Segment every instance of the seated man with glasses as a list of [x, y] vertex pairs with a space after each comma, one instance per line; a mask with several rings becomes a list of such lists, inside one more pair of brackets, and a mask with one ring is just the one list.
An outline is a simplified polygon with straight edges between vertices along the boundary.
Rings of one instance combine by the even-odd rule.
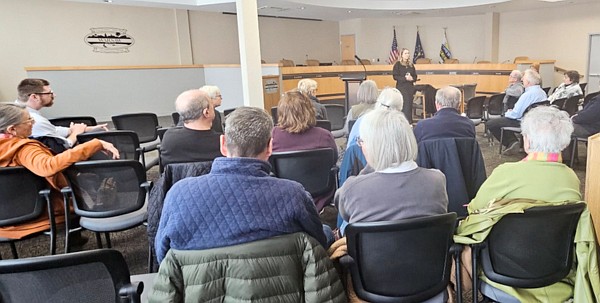
[[18, 86], [18, 98], [17, 102], [25, 106], [36, 123], [34, 125], [32, 132], [31, 137], [37, 139], [51, 148], [53, 152], [60, 153], [73, 146], [77, 140], [77, 135], [85, 132], [101, 130], [107, 130], [106, 124], [94, 126], [88, 126], [82, 123], [73, 124], [69, 127], [61, 127], [52, 125], [49, 120], [41, 115], [40, 110], [45, 107], [51, 107], [54, 103], [55, 93], [51, 90], [49, 81], [42, 79], [35, 79], [29, 78], [21, 81]]

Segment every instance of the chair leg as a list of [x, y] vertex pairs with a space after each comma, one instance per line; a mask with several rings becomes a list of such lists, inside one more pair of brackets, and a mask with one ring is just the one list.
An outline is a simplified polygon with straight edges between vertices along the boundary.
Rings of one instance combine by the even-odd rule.
[[99, 232], [96, 232], [95, 235], [97, 243], [98, 248], [103, 248], [102, 240]]
[[18, 254], [15, 243], [11, 241], [12, 242], [9, 242], [10, 247], [11, 251], [12, 254], [14, 259], [18, 259]]
[[501, 129], [500, 141], [499, 148], [499, 153], [501, 156], [502, 152], [503, 142], [504, 133], [504, 129], [502, 127]]
[[107, 232], [106, 231], [105, 236], [107, 244], [107, 248], [112, 248], [112, 246], [109, 233]]
[[573, 138], [572, 141], [572, 146], [570, 158], [570, 167], [573, 168], [575, 159], [576, 158], [576, 154], [578, 151], [577, 147], [578, 143], [577, 138]]
[[153, 271], [153, 257], [152, 246], [150, 245], [148, 245], [148, 273], [152, 273]]

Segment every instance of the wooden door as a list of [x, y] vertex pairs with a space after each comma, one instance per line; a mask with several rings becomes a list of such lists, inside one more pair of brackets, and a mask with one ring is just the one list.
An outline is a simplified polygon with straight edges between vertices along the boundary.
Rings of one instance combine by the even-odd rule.
[[341, 35], [340, 39], [341, 55], [341, 60], [355, 60], [354, 56], [355, 56], [356, 52], [355, 45], [355, 36], [353, 35]]

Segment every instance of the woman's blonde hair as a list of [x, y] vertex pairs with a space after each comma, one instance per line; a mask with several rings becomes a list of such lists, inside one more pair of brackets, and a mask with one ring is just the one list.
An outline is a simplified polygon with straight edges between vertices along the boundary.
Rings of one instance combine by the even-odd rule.
[[316, 115], [315, 110], [308, 96], [296, 90], [285, 92], [280, 100], [277, 108], [278, 126], [289, 133], [300, 133], [316, 125]]

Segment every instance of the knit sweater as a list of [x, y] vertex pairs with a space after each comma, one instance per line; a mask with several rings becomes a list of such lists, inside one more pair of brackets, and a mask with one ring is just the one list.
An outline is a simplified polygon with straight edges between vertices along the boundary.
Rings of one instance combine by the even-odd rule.
[[181, 250], [197, 250], [229, 246], [296, 232], [305, 232], [316, 239], [326, 248], [326, 241], [317, 212], [310, 196], [299, 183], [269, 176], [270, 166], [267, 162], [251, 158], [216, 158], [210, 173], [199, 177], [189, 178], [177, 182], [167, 193], [156, 239], [156, 253], [159, 264], [170, 248]]

